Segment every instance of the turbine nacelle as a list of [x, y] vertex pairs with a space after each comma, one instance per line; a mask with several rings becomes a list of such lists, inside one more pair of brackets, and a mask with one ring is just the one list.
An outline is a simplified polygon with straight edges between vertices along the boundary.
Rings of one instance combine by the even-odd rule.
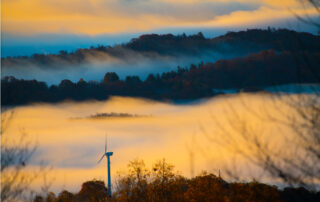
[[113, 154], [113, 152], [106, 152], [105, 155], [108, 156], [112, 156]]

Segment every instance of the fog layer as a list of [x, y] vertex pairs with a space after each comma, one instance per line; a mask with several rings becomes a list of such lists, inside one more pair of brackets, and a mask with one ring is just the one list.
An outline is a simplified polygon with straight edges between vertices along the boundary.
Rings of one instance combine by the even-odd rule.
[[130, 50], [119, 48], [112, 54], [97, 51], [93, 51], [89, 53], [84, 53], [83, 61], [79, 62], [70, 60], [62, 60], [60, 58], [52, 56], [50, 64], [40, 64], [27, 60], [19, 60], [18, 63], [11, 62], [6, 61], [3, 66], [2, 72], [2, 76], [13, 76], [17, 78], [29, 80], [34, 79], [41, 81], [45, 81], [48, 85], [55, 84], [59, 84], [61, 80], [66, 79], [76, 82], [81, 78], [87, 81], [93, 80], [97, 81], [102, 80], [105, 73], [108, 72], [115, 72], [119, 75], [120, 79], [125, 79], [125, 77], [134, 75], [139, 76], [143, 81], [150, 74], [168, 72], [172, 70], [176, 70], [178, 66], [183, 67], [188, 67], [192, 64], [197, 64], [201, 62], [214, 62], [220, 59], [226, 59], [245, 55], [248, 53], [231, 53], [225, 54], [212, 51], [204, 51], [201, 54], [192, 56], [190, 55], [163, 55], [153, 52], [144, 52], [142, 53]]
[[[280, 100], [275, 102], [269, 94], [239, 94], [218, 97], [184, 105], [176, 105], [139, 99], [120, 97], [114, 97], [105, 102], [62, 103], [54, 105], [44, 104], [38, 104], [30, 106], [18, 107], [2, 112], [5, 114], [14, 111], [14, 115], [9, 127], [6, 132], [12, 140], [17, 140], [21, 135], [21, 131], [25, 131], [28, 140], [37, 143], [37, 150], [31, 161], [31, 169], [39, 166], [41, 161], [54, 167], [47, 177], [53, 181], [52, 190], [57, 192], [64, 188], [73, 191], [79, 190], [82, 183], [87, 180], [97, 179], [106, 180], [107, 176], [106, 161], [97, 165], [97, 161], [104, 151], [104, 145], [105, 135], [108, 134], [109, 150], [115, 152], [111, 159], [112, 175], [114, 180], [118, 172], [126, 171], [126, 166], [129, 161], [138, 158], [145, 160], [147, 166], [151, 166], [155, 161], [164, 158], [174, 165], [183, 175], [190, 176], [192, 167], [197, 175], [204, 170], [217, 174], [219, 169], [223, 177], [227, 178], [225, 170], [227, 167], [234, 166], [240, 171], [242, 179], [249, 179], [259, 176], [260, 171], [235, 153], [232, 149], [232, 145], [225, 146], [219, 141], [224, 134], [221, 130], [221, 125], [226, 129], [230, 129], [230, 116], [234, 121], [235, 113], [230, 109], [236, 109], [242, 121], [246, 121], [252, 129], [263, 130], [262, 137], [273, 141], [280, 147], [284, 146], [284, 138], [280, 134], [291, 131], [284, 127], [261, 119], [268, 105], [268, 112], [281, 118], [283, 114], [287, 115], [291, 113]], [[97, 113], [123, 113], [144, 115], [139, 117], [110, 117], [95, 119], [85, 118]], [[32, 187], [39, 188], [43, 183], [42, 178], [38, 178]], [[195, 154], [194, 165], [190, 164], [190, 151]], [[277, 183], [276, 181], [263, 176], [262, 181], [266, 182]], [[74, 117], [82, 117], [82, 119], [74, 119]], [[282, 107], [280, 113], [278, 107]], [[240, 142], [245, 147], [245, 143]], [[237, 138], [236, 134], [232, 134]]]

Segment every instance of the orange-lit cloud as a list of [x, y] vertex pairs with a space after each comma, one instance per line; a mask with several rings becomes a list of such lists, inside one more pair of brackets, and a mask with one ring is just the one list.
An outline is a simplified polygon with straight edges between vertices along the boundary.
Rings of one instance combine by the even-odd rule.
[[64, 33], [87, 34], [92, 35], [106, 33], [135, 32], [170, 27], [218, 26], [222, 25], [227, 26], [252, 24], [285, 18], [293, 16], [292, 11], [299, 10], [299, 14], [310, 13], [313, 11], [298, 9], [302, 7], [298, 0], [286, 0], [282, 1], [270, 0], [257, 1], [253, 0], [171, 0], [74, 0], [67, 1], [59, 0], [2, 0], [2, 31], [21, 35], [39, 33]]
[[206, 23], [205, 22], [206, 26], [231, 27], [232, 26], [241, 26], [243, 27], [257, 24], [257, 22], [262, 23], [266, 23], [275, 22], [279, 20], [287, 20], [291, 18], [295, 15], [303, 16], [307, 14], [310, 15], [316, 15], [317, 11], [311, 8], [307, 9], [296, 9], [294, 10], [290, 9], [286, 9], [276, 10], [270, 7], [262, 7], [257, 10], [249, 12], [245, 11], [237, 11], [232, 13], [228, 15], [225, 15], [219, 16], [210, 22]]

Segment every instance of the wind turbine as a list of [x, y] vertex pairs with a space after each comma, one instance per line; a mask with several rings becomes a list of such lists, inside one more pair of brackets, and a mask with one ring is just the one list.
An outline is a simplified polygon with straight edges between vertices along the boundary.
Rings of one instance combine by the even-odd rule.
[[98, 162], [99, 163], [100, 163], [102, 159], [106, 156], [107, 160], [108, 172], [108, 194], [111, 198], [112, 191], [111, 193], [111, 178], [110, 163], [110, 156], [114, 155], [113, 154], [113, 152], [108, 152], [107, 149], [107, 137], [106, 135], [105, 142], [105, 152], [102, 156]]

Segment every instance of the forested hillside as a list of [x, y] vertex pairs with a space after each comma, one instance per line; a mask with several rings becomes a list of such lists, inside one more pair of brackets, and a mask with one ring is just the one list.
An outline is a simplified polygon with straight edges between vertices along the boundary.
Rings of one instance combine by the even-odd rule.
[[25, 56], [17, 57], [12, 57], [2, 58], [2, 62], [3, 68], [8, 68], [18, 66], [22, 66], [26, 68], [30, 66], [37, 65], [50, 67], [59, 68], [59, 66], [69, 64], [80, 64], [96, 60], [111, 60], [107, 57], [113, 57], [123, 59], [130, 57], [135, 54], [142, 54], [143, 56], [153, 58], [159, 56], [170, 56], [174, 57], [183, 56], [197, 56], [206, 55], [209, 53], [216, 53], [223, 54], [244, 56], [248, 54], [270, 49], [277, 51], [319, 51], [320, 43], [320, 37], [307, 33], [300, 33], [284, 29], [277, 30], [273, 29], [263, 30], [253, 29], [251, 30], [236, 32], [230, 32], [222, 36], [214, 38], [205, 38], [201, 32], [195, 35], [186, 36], [185, 34], [175, 36], [171, 34], [160, 35], [156, 34], [143, 35], [138, 38], [132, 39], [129, 43], [113, 46], [101, 45], [97, 47], [93, 47], [86, 49], [79, 49], [73, 52], [67, 52], [62, 50], [59, 54], [35, 54], [30, 57]]
[[104, 100], [113, 95], [124, 96], [142, 97], [160, 100], [189, 99], [208, 97], [216, 95], [213, 89], [242, 89], [251, 91], [262, 90], [262, 88], [267, 86], [297, 83], [318, 83], [320, 76], [320, 52], [307, 52], [301, 51], [292, 53], [288, 51], [279, 53], [273, 50], [267, 50], [244, 57], [228, 60], [220, 60], [214, 63], [202, 63], [185, 68], [178, 67], [176, 71], [167, 72], [160, 74], [150, 74], [146, 80], [141, 80], [137, 75], [127, 76], [125, 80], [120, 80], [118, 75], [113, 72], [107, 72], [101, 81], [86, 81], [80, 78], [78, 82], [75, 83], [69, 80], [62, 80], [59, 85], [54, 85], [48, 86], [45, 82], [41, 82], [34, 80], [29, 80], [17, 79], [13, 77], [5, 77], [1, 82], [2, 94], [1, 100], [3, 105], [14, 105], [25, 104], [35, 102], [56, 102], [68, 99], [78, 101], [91, 99]]

